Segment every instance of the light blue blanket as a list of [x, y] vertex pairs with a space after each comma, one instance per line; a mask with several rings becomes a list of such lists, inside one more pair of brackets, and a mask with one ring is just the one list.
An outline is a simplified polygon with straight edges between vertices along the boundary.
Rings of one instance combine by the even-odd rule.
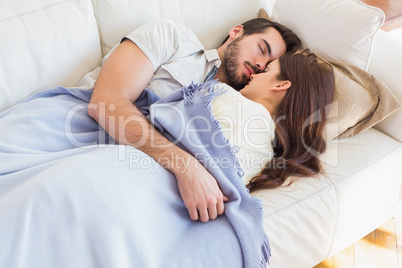
[[[137, 103], [160, 131], [197, 157], [215, 177], [223, 191], [231, 200], [225, 204], [225, 214], [207, 223], [191, 221], [178, 191], [175, 178], [144, 153], [130, 147], [118, 145], [87, 115], [86, 108], [92, 92], [60, 87], [35, 94], [0, 115], [0, 263], [1, 267], [265, 267], [270, 254], [269, 244], [263, 230], [261, 205], [258, 200], [250, 196], [241, 179], [241, 170], [236, 160], [233, 149], [220, 132], [219, 125], [212, 116], [209, 104], [216, 93], [210, 83], [199, 86], [193, 85], [157, 102], [157, 97], [147, 93]], [[193, 130], [211, 128], [209, 132]], [[221, 165], [219, 160], [225, 158], [225, 165]]]

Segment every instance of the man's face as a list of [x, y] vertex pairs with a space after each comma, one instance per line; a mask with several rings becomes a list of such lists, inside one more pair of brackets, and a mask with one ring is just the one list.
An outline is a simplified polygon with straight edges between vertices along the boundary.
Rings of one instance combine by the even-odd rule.
[[223, 61], [226, 79], [227, 83], [237, 90], [242, 89], [250, 80], [250, 75], [254, 73], [258, 73], [266, 69], [267, 64], [276, 59], [277, 59], [286, 52], [286, 45], [280, 33], [275, 28], [269, 27], [264, 33], [254, 34], [246, 36], [241, 36], [231, 42], [226, 48]]

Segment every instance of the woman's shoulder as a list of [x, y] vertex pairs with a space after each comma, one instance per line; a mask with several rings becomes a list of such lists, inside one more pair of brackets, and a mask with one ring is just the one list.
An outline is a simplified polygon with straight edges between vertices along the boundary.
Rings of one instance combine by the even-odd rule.
[[274, 122], [268, 110], [262, 105], [246, 98], [237, 91], [225, 84], [218, 84], [214, 86], [219, 88], [215, 89], [224, 91], [212, 100], [212, 110], [216, 119], [220, 124], [223, 134], [229, 141], [231, 145], [239, 148], [238, 156], [240, 164], [244, 172], [243, 180], [245, 183], [254, 176], [258, 174], [260, 171], [273, 156], [273, 151], [272, 144], [274, 137]]

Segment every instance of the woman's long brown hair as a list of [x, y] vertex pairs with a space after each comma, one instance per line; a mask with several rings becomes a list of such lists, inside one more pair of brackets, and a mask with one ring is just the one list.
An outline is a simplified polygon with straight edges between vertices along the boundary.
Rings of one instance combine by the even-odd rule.
[[283, 99], [275, 111], [275, 129], [274, 156], [258, 175], [251, 179], [247, 186], [251, 192], [261, 189], [271, 189], [281, 186], [289, 176], [310, 176], [318, 174], [321, 170], [321, 165], [318, 156], [326, 150], [326, 142], [323, 137], [326, 121], [326, 106], [330, 104], [332, 100], [335, 86], [333, 69], [331, 65], [318, 60], [316, 56], [308, 50], [304, 50], [303, 52], [294, 54], [286, 54], [279, 59], [281, 72], [278, 78], [282, 80], [287, 80], [291, 81], [291, 86], [287, 91]]

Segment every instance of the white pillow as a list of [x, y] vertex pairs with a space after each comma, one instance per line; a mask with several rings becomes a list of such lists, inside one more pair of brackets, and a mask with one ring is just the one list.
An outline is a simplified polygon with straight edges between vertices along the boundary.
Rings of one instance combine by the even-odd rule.
[[243, 181], [246, 183], [253, 177], [258, 174], [273, 156], [273, 152], [272, 143], [274, 139], [274, 123], [267, 109], [263, 106], [246, 98], [229, 86], [225, 84], [218, 84], [214, 87], [223, 88], [227, 91], [212, 100], [212, 110], [215, 117], [220, 124], [224, 135], [229, 141], [231, 145], [239, 148], [238, 154], [239, 162], [244, 172]]
[[308, 47], [313, 51], [328, 59], [339, 61], [345, 61], [353, 64], [365, 70], [368, 70], [372, 51], [376, 35], [378, 31], [384, 22], [385, 16], [382, 10], [365, 4], [357, 0], [279, 0], [275, 2], [271, 19], [285, 25], [294, 31], [301, 39], [304, 47]]
[[0, 111], [4, 110], [26, 96], [38, 90], [59, 86], [74, 86], [80, 79], [84, 75], [100, 64], [101, 55], [98, 30], [91, 3], [85, 0], [73, 0], [69, 1], [59, 0], [43, 0], [39, 1], [23, 0], [0, 0], [0, 49], [1, 53], [0, 68]]

